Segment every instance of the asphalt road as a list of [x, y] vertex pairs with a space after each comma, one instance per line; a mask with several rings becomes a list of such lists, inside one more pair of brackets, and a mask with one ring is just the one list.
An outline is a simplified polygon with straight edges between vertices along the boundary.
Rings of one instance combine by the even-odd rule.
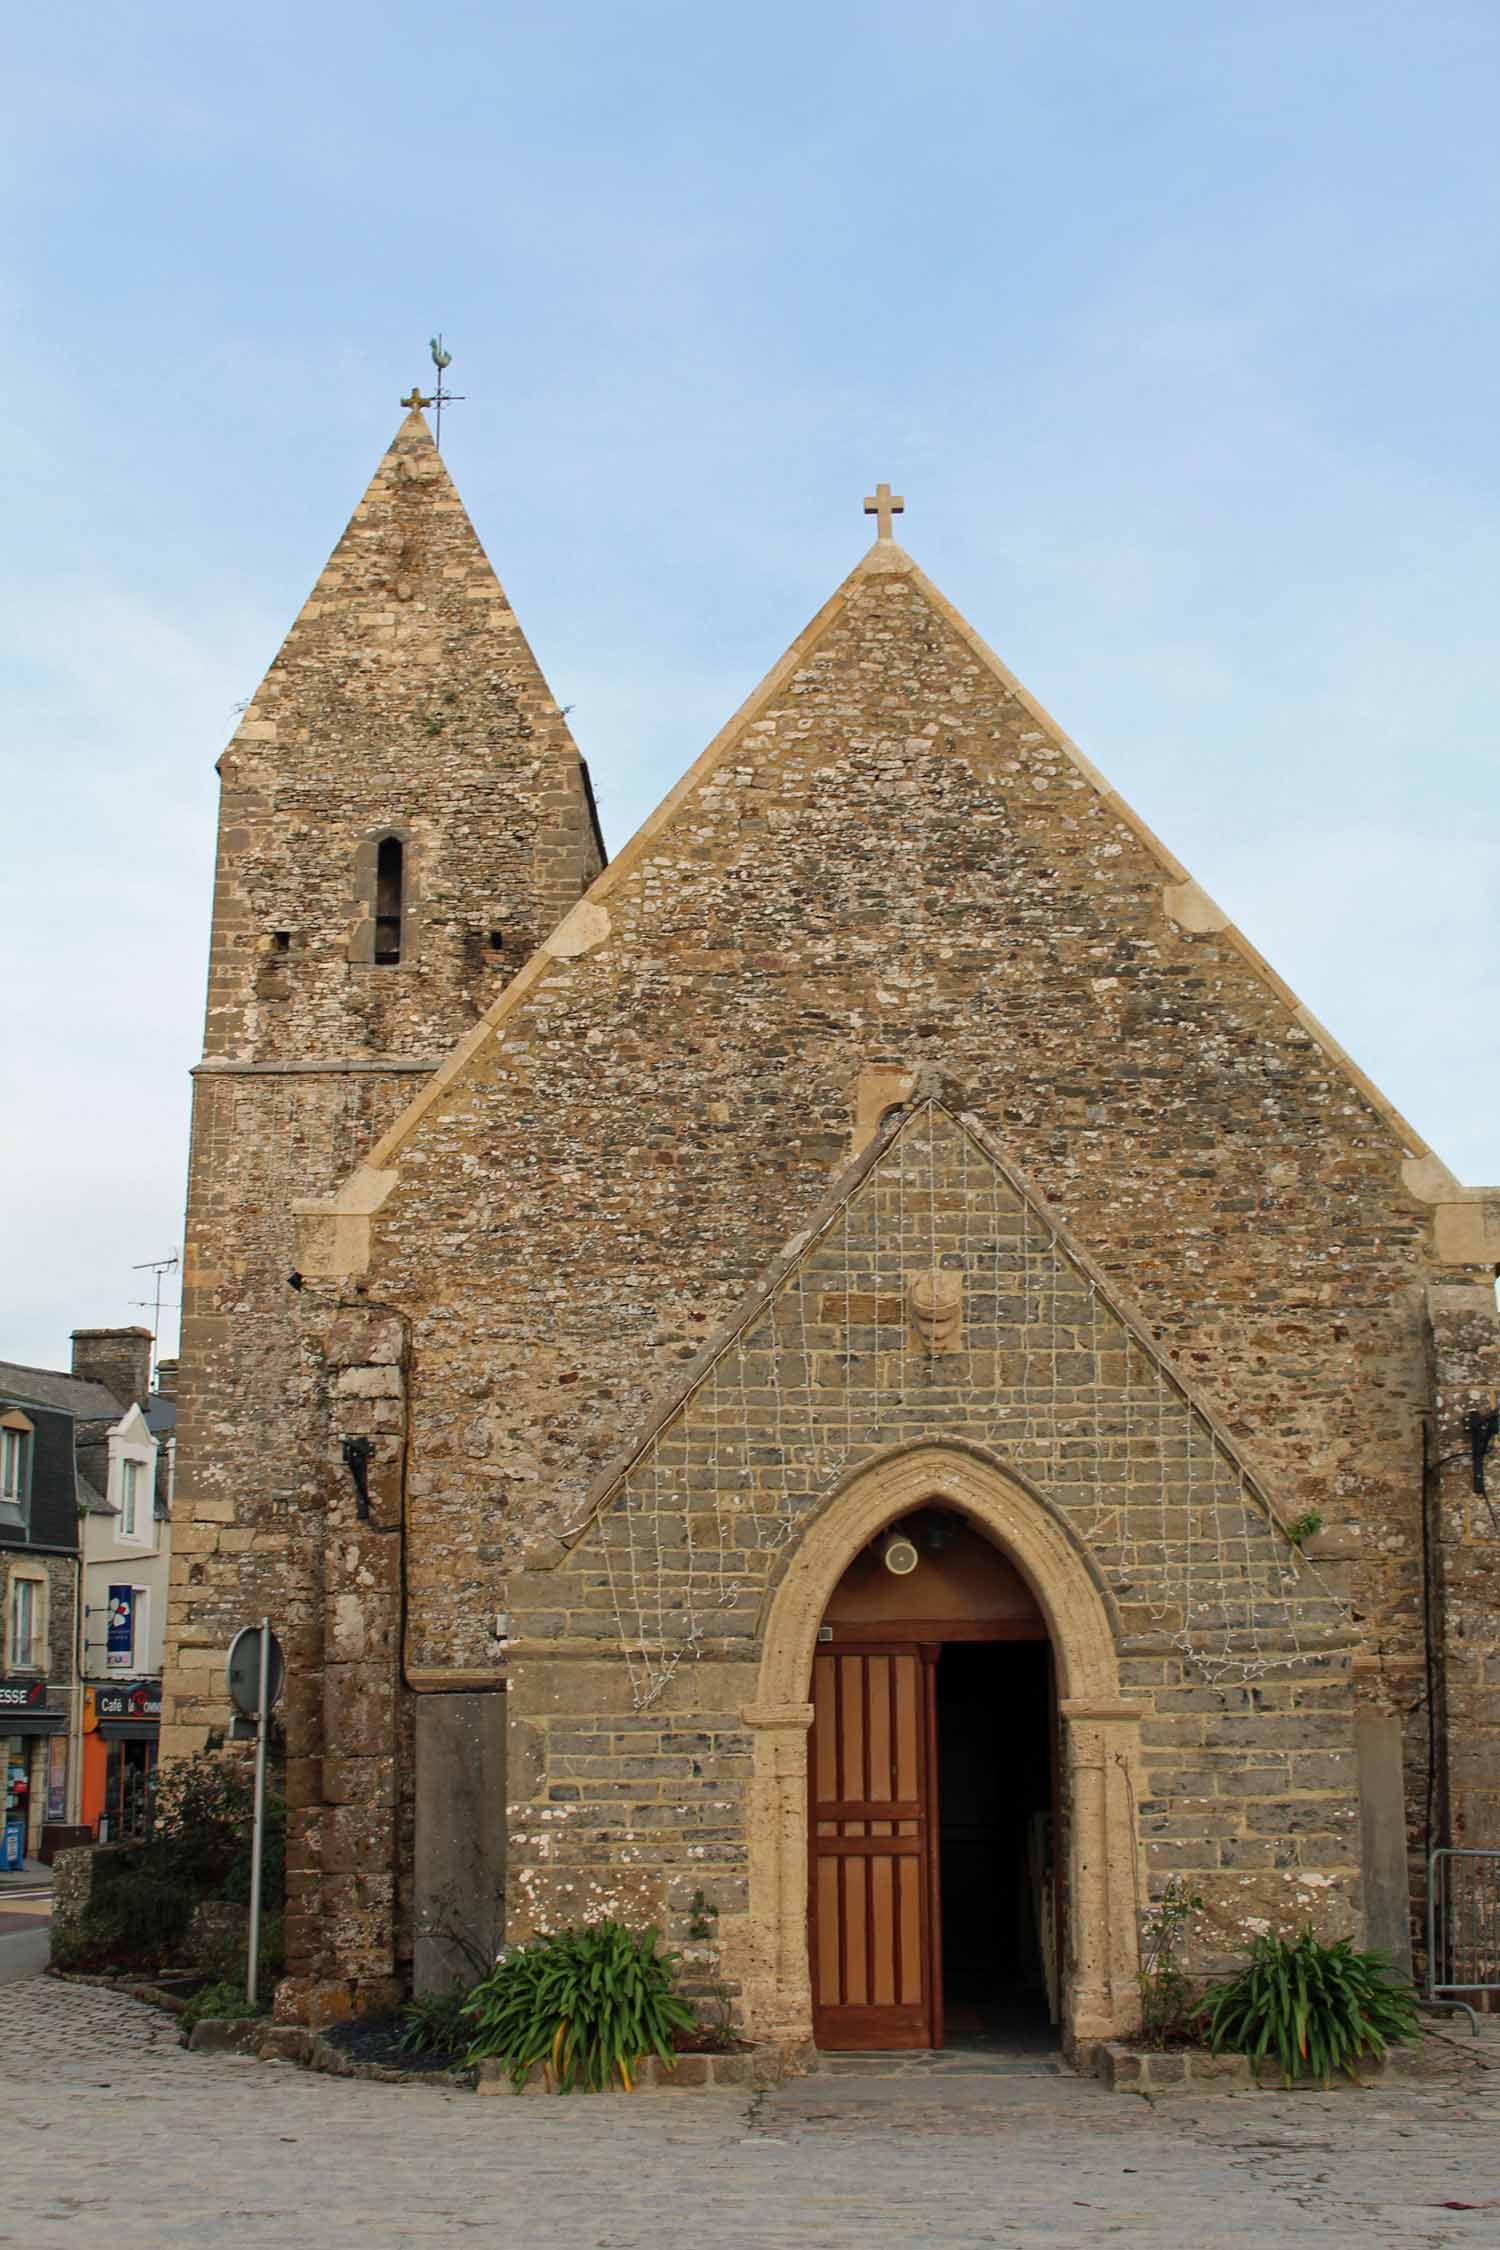
[[50, 1900], [44, 1896], [33, 1899], [21, 1894], [13, 1894], [0, 1901], [0, 1986], [38, 1974], [45, 1968], [48, 1959], [50, 1936]]

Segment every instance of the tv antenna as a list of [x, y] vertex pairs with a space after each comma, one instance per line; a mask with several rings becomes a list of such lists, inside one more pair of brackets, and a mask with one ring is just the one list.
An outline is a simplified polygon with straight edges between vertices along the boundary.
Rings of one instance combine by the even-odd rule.
[[155, 1276], [153, 1298], [132, 1301], [137, 1306], [144, 1310], [149, 1306], [153, 1311], [153, 1329], [152, 1334], [153, 1364], [159, 1359], [158, 1345], [164, 1276], [177, 1270], [180, 1263], [179, 1254], [174, 1252], [167, 1257], [159, 1260], [141, 1262], [133, 1265], [132, 1270], [150, 1272]]

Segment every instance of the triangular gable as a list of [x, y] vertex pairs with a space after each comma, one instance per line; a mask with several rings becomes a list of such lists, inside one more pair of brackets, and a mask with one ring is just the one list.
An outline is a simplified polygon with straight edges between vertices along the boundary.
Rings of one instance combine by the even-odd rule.
[[588, 955], [609, 955], [641, 912], [638, 878], [668, 842], [669, 833], [729, 767], [756, 757], [756, 734], [796, 679], [816, 664], [822, 647], [872, 578], [897, 573], [921, 596], [940, 631], [951, 632], [1106, 810], [1132, 833], [1161, 870], [1163, 917], [1183, 933], [1216, 933], [1287, 1010], [1288, 1026], [1316, 1041], [1390, 1134], [1396, 1163], [1405, 1162], [1408, 1186], [1427, 1201], [1464, 1193], [1413, 1127], [1366, 1077], [1174, 857], [897, 543], [879, 539], [644, 824], [408, 1104], [332, 1202], [298, 1206], [307, 1219], [349, 1218], [333, 1250], [334, 1229], [307, 1229], [306, 1270], [333, 1273], [357, 1271], [368, 1252], [370, 1218], [394, 1187], [404, 1149], [493, 1043], [522, 1021], [539, 990]]
[[[807, 1234], [794, 1243], [601, 1483], [558, 1571], [533, 1580], [536, 1604], [588, 1619], [599, 1638], [623, 1647], [639, 1706], [654, 1701], [685, 1657], [750, 1637], [780, 1557], [851, 1473], [888, 1448], [935, 1440], [977, 1448], [1028, 1483], [1062, 1518], [1099, 1568], [1127, 1642], [1175, 1649], [1207, 1674], [1250, 1677], [1324, 1649], [1342, 1621], [1337, 1602], [1298, 1553], [1265, 1491], [1207, 1408], [1191, 1395], [1146, 1328], [978, 1124], [929, 1096], [888, 1121]], [[533, 1595], [522, 1585], [513, 1597], [523, 1640]]]

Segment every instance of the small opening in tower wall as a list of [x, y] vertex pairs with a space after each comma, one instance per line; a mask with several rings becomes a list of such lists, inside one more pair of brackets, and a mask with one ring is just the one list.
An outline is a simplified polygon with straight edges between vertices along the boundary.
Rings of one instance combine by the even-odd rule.
[[505, 932], [503, 928], [492, 928], [488, 934], [488, 946], [491, 951], [503, 951], [505, 946]]
[[401, 957], [404, 857], [402, 844], [398, 838], [388, 835], [379, 843], [376, 870], [376, 915], [374, 959], [379, 966], [399, 963]]
[[289, 951], [291, 941], [290, 932], [283, 930], [277, 930], [272, 933], [272, 948], [275, 952], [282, 953]]

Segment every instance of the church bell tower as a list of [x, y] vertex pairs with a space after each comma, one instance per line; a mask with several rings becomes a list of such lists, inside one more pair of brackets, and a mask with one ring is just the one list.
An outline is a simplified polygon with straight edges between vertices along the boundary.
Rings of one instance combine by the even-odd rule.
[[316, 1630], [321, 1533], [314, 1496], [301, 1488], [288, 1411], [299, 1377], [291, 1203], [330, 1193], [598, 873], [604, 858], [586, 768], [414, 402], [410, 409], [223, 756], [204, 1048], [195, 1076], [185, 1257], [178, 1482], [162, 1747], [168, 1756], [201, 1748], [225, 1715], [218, 1656], [237, 1627], [270, 1612], [290, 1647]]

